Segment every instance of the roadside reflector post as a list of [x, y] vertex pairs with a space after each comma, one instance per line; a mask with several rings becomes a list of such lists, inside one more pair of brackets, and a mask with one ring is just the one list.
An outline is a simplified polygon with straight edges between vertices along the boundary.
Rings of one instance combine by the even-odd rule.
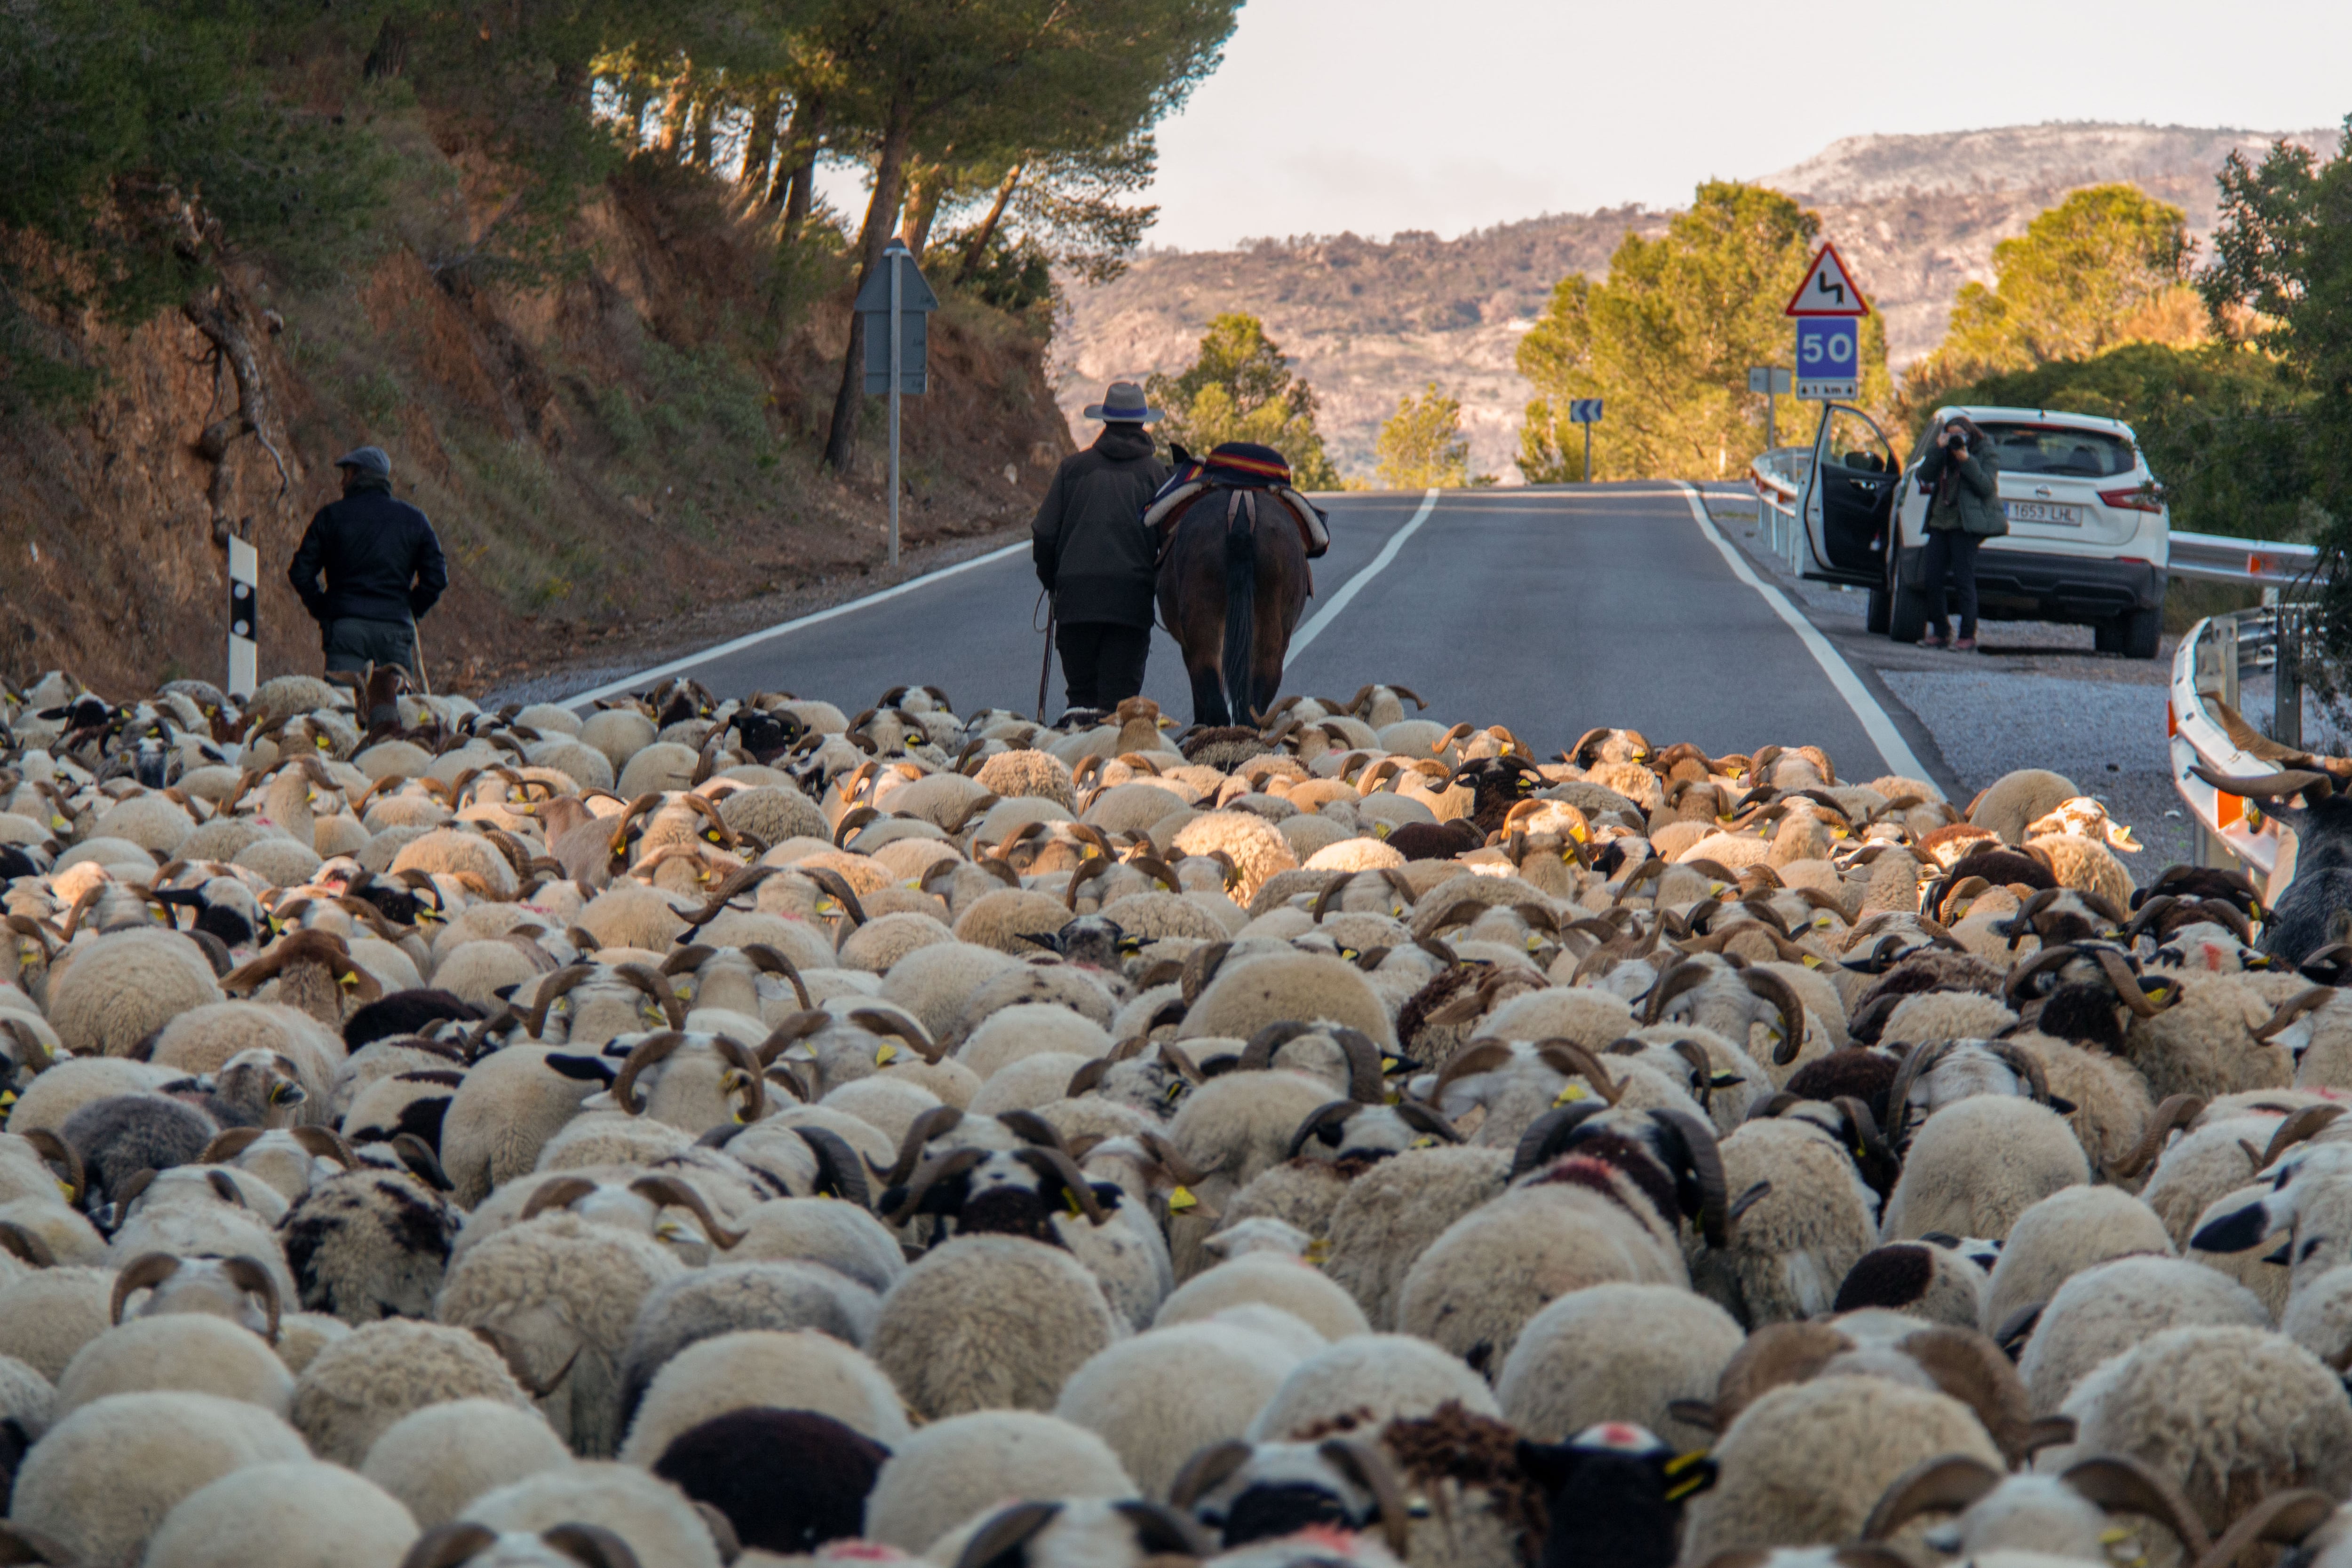
[[240, 700], [250, 697], [257, 685], [257, 552], [250, 541], [232, 535], [227, 541], [228, 583], [227, 669], [226, 694]]

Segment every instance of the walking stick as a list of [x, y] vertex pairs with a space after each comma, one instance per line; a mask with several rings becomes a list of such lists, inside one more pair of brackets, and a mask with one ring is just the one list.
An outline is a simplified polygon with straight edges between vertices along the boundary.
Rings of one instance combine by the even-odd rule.
[[421, 635], [415, 616], [413, 612], [409, 617], [412, 633], [412, 650], [415, 662], [415, 671], [425, 696], [432, 696], [429, 677], [425, 672], [425, 662], [421, 645]]
[[1057, 610], [1057, 596], [1047, 593], [1047, 616], [1045, 630], [1044, 658], [1041, 672], [1036, 710], [1038, 715], [1037, 722], [1042, 725], [1045, 722], [1046, 705], [1054, 650], [1054, 639]]

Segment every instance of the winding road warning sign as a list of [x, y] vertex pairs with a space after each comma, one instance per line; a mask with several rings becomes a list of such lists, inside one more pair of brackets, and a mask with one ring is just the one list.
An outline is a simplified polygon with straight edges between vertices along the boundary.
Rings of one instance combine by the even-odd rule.
[[1872, 311], [1834, 245], [1825, 242], [1814, 258], [1805, 278], [1783, 312], [1789, 317], [1866, 317]]

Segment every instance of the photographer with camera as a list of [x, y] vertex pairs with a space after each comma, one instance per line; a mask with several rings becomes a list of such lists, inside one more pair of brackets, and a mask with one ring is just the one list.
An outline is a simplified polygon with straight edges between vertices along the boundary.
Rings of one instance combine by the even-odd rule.
[[[1981, 540], [2008, 533], [2006, 516], [1998, 494], [1998, 460], [1990, 439], [1964, 416], [1954, 416], [1937, 430], [1916, 473], [1919, 484], [1933, 493], [1926, 519], [1925, 585], [1931, 626], [1921, 646], [1975, 651], [1978, 614], [1976, 557]], [[1957, 583], [1960, 626], [1958, 638], [1952, 638], [1947, 616], [1946, 583], [1948, 575]]]

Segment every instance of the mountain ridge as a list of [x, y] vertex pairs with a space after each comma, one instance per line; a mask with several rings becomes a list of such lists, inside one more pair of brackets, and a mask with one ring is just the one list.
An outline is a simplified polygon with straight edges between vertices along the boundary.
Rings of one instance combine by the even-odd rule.
[[[1461, 401], [1474, 470], [1516, 481], [1517, 430], [1529, 391], [1512, 361], [1516, 344], [1569, 270], [1600, 279], [1625, 233], [1662, 233], [1674, 213], [1633, 205], [1586, 214], [1545, 215], [1446, 238], [1410, 230], [1380, 241], [1349, 234], [1257, 240], [1230, 251], [1149, 250], [1108, 285], [1067, 285], [1052, 361], [1057, 401], [1085, 440], [1077, 413], [1109, 380], [1182, 368], [1211, 316], [1228, 310], [1256, 314], [1319, 395], [1327, 446], [1344, 473], [1370, 477], [1377, 430], [1400, 397], [1431, 381]], [[2233, 129], [2053, 122], [1942, 133], [1846, 138], [1760, 181], [1814, 207], [1885, 321], [1892, 363], [1898, 373], [1940, 341], [1951, 301], [1965, 281], [1991, 281], [1991, 249], [2073, 188], [2125, 178], [2185, 210], [2192, 236], [2202, 243], [2215, 220], [2215, 174], [2233, 149], [2257, 156], [2278, 136], [2331, 152], [2335, 131], [2259, 132]]]

